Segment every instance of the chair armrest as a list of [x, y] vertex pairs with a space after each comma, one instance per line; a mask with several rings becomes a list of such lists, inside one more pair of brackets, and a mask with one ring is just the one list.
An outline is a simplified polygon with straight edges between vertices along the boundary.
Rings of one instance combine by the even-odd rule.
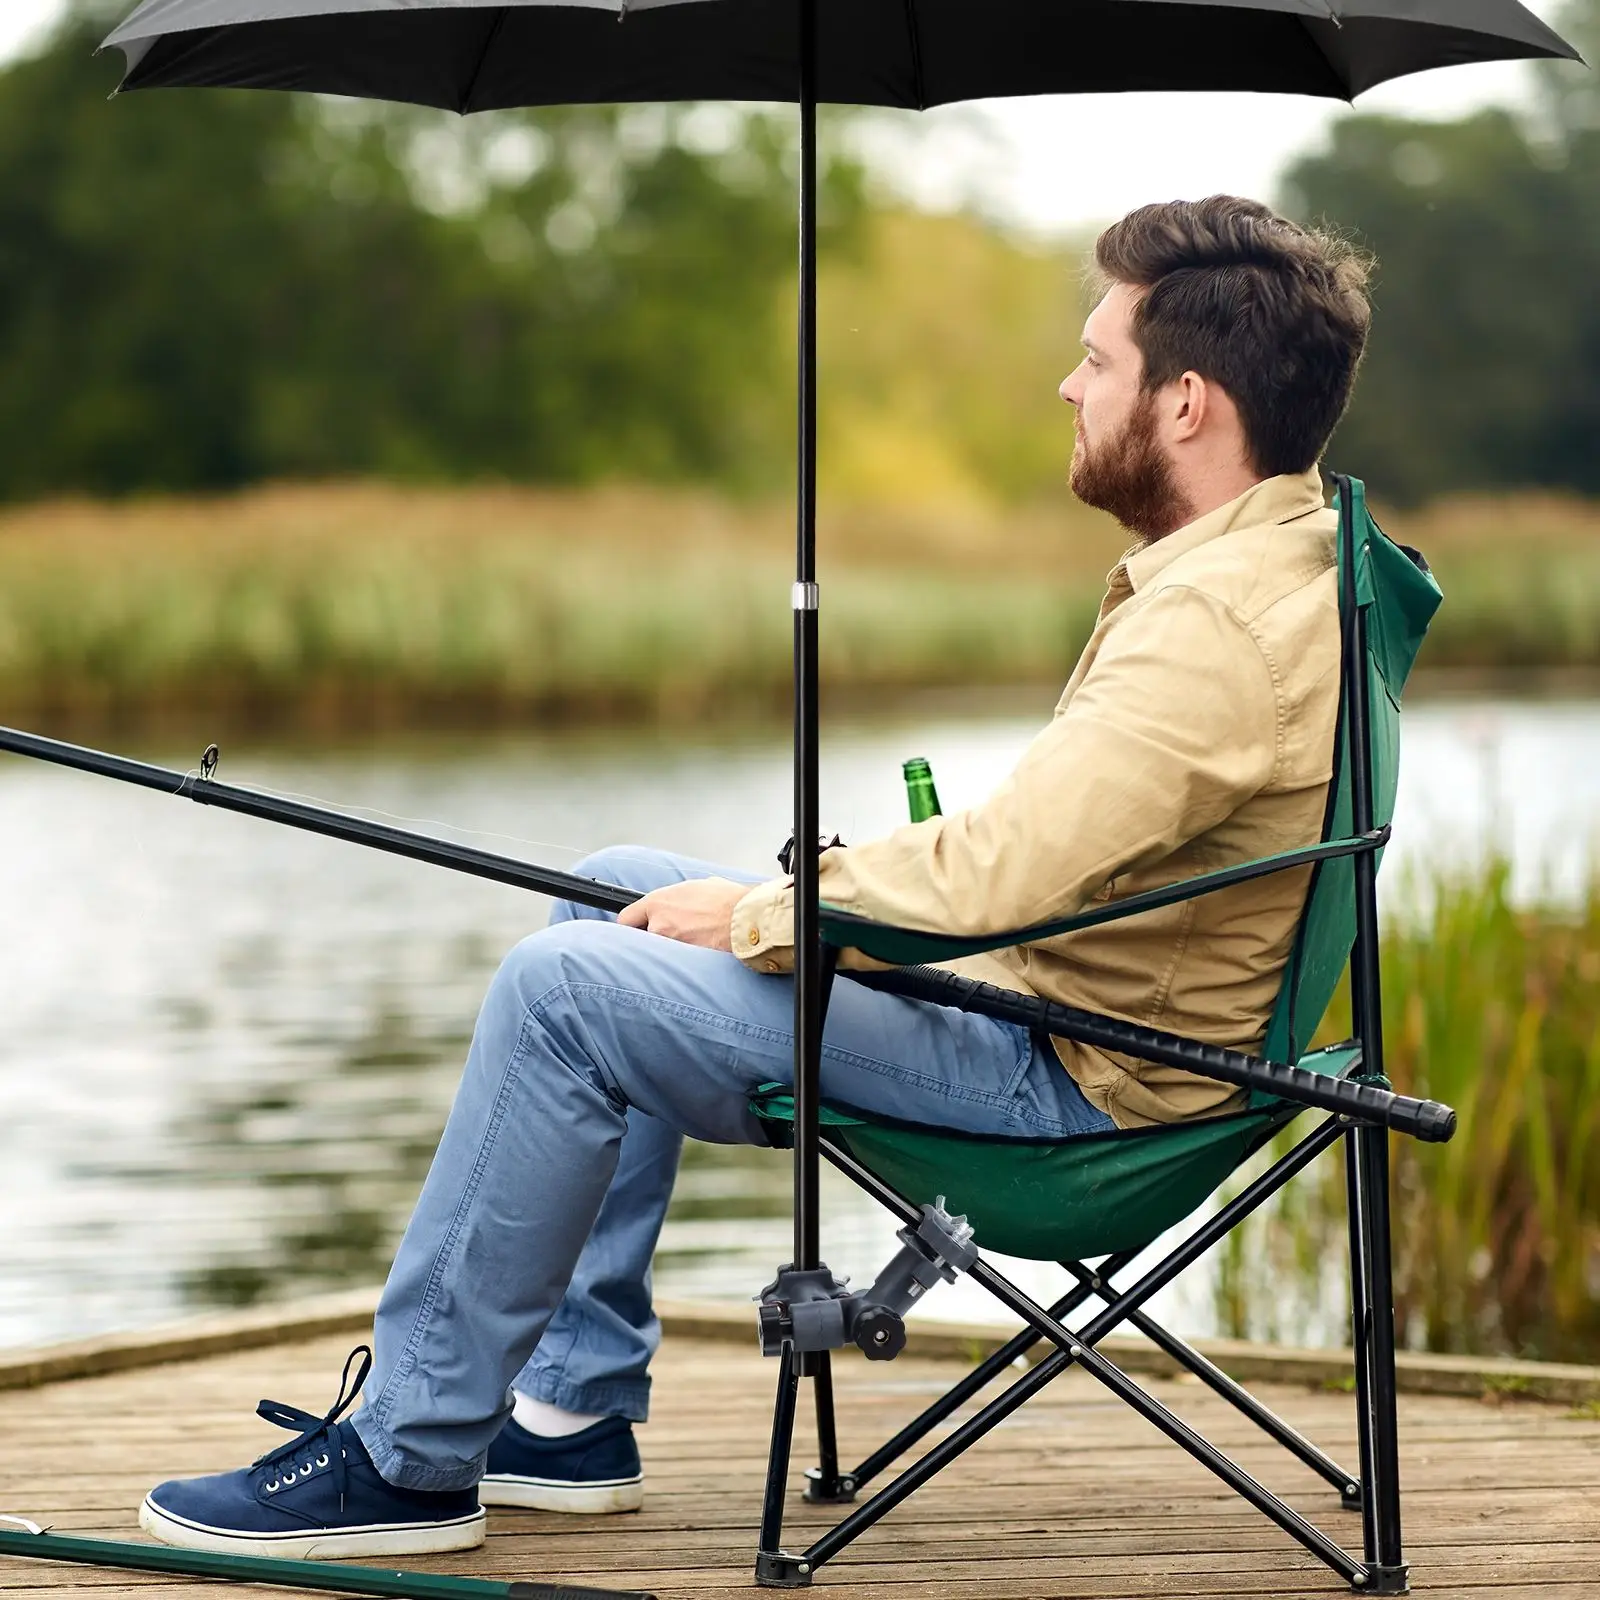
[[[1033, 996], [1025, 995], [935, 969], [910, 967], [887, 972], [840, 974], [875, 989], [1020, 1024], [1035, 1032], [1065, 1037], [1260, 1092], [1293, 1103], [1325, 1109], [1358, 1120], [1391, 1128], [1427, 1142], [1446, 1142], [1456, 1130], [1456, 1112], [1441, 1103], [1400, 1095], [1378, 1084], [1269, 1060]], [[1351, 1074], [1361, 1065], [1359, 1049], [1350, 1045], [1337, 1057], [1342, 1073]]]
[[1386, 824], [1370, 832], [1282, 852], [1137, 894], [1065, 918], [1025, 928], [972, 936], [959, 936], [883, 923], [823, 903], [820, 910], [822, 937], [826, 943], [841, 949], [855, 949], [875, 959], [897, 965], [923, 964], [1036, 942], [1196, 898], [1292, 868], [1381, 849], [1389, 840], [1391, 829]]

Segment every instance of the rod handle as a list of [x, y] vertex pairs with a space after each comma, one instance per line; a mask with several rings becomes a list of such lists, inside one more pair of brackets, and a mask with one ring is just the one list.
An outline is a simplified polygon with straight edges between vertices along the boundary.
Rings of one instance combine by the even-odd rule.
[[984, 983], [931, 967], [904, 967], [885, 972], [848, 973], [851, 978], [888, 992], [1006, 1020], [1042, 1033], [1074, 1039], [1102, 1049], [1123, 1053], [1392, 1129], [1427, 1142], [1446, 1142], [1456, 1130], [1456, 1113], [1444, 1104], [1400, 1095], [1377, 1084], [1320, 1073], [1301, 1066], [1276, 1063], [1236, 1051]]

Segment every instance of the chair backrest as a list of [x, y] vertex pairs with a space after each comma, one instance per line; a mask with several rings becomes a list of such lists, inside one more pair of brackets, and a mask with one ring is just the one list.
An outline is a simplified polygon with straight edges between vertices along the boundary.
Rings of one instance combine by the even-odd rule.
[[[1354, 829], [1353, 787], [1356, 761], [1366, 762], [1371, 773], [1372, 825], [1379, 828], [1392, 822], [1398, 781], [1400, 696], [1428, 625], [1443, 596], [1421, 556], [1389, 540], [1368, 514], [1362, 482], [1346, 478], [1350, 493], [1349, 517], [1344, 515], [1343, 491], [1334, 503], [1339, 512], [1338, 565], [1343, 661], [1333, 776], [1322, 834], [1324, 840], [1348, 836]], [[1314, 869], [1306, 906], [1267, 1033], [1262, 1055], [1279, 1062], [1294, 1062], [1321, 1021], [1349, 957], [1355, 939], [1357, 882], [1352, 857], [1323, 862]], [[1366, 748], [1351, 749], [1350, 706], [1355, 670], [1365, 671], [1370, 686]], [[1352, 567], [1355, 598], [1365, 627], [1357, 628], [1348, 603]]]

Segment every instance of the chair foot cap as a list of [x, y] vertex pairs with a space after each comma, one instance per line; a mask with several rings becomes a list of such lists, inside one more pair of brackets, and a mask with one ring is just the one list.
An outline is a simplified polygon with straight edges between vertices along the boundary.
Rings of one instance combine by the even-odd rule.
[[813, 1563], [803, 1556], [781, 1552], [758, 1552], [755, 1567], [755, 1580], [760, 1587], [796, 1588], [809, 1586], [812, 1581]]
[[841, 1474], [825, 1478], [820, 1468], [810, 1468], [805, 1471], [806, 1485], [803, 1496], [807, 1502], [821, 1504], [843, 1504], [853, 1502], [857, 1491], [857, 1480], [852, 1474]]
[[1373, 1565], [1365, 1569], [1366, 1581], [1353, 1586], [1359, 1593], [1391, 1596], [1409, 1594], [1409, 1566], [1405, 1562], [1392, 1566]]

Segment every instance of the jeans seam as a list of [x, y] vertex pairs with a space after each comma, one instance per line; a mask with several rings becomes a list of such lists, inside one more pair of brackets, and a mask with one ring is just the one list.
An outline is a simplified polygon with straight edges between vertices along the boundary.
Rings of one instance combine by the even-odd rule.
[[647, 1420], [651, 1385], [649, 1375], [631, 1383], [614, 1380], [584, 1384], [572, 1383], [562, 1379], [537, 1382], [532, 1397], [566, 1411], [625, 1416], [628, 1420], [642, 1423]]

